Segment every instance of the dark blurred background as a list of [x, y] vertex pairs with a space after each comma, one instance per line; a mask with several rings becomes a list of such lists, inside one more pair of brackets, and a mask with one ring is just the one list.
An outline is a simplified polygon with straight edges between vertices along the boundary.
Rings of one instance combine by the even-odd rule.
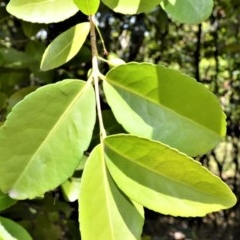
[[[150, 13], [130, 16], [114, 13], [102, 4], [96, 18], [107, 49], [111, 56], [115, 54], [126, 62], [133, 61], [144, 61], [168, 66], [181, 71], [196, 78], [200, 82], [217, 95], [227, 118], [227, 136], [215, 149], [204, 155], [196, 158], [211, 171], [221, 177], [232, 189], [238, 198], [240, 194], [240, 174], [239, 170], [240, 156], [240, 16], [240, 4], [238, 0], [215, 0], [215, 5], [211, 17], [200, 25], [189, 25], [173, 22], [159, 6]], [[28, 23], [15, 18], [7, 13], [5, 7], [8, 1], [0, 0], [0, 124], [4, 121], [11, 108], [26, 95], [40, 86], [67, 78], [78, 78], [86, 81], [89, 68], [91, 68], [91, 54], [90, 45], [88, 41], [75, 58], [56, 70], [41, 72], [39, 68], [42, 53], [48, 44], [58, 35], [77, 23], [87, 21], [87, 17], [79, 13], [66, 21], [50, 25]], [[191, 240], [240, 240], [240, 208], [238, 203], [236, 206], [228, 210], [210, 214], [203, 218], [174, 218], [170, 216], [165, 216], [146, 210], [146, 220], [144, 228], [143, 239], [148, 240], [186, 239]], [[59, 189], [54, 192], [47, 194], [44, 200], [26, 201], [19, 203], [2, 213], [5, 216], [11, 217], [28, 229], [34, 239], [78, 239], [77, 204], [65, 202]], [[101, 73], [106, 73], [109, 69], [108, 64], [100, 63]], [[99, 40], [99, 55], [105, 57], [102, 45]]]

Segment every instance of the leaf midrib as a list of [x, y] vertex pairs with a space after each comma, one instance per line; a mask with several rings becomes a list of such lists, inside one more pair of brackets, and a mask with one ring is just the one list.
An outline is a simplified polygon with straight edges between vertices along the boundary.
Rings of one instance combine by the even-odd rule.
[[132, 94], [142, 98], [151, 103], [161, 108], [166, 109], [163, 111], [170, 112], [171, 112], [175, 114], [176, 115], [180, 116], [180, 118], [185, 119], [193, 125], [198, 126], [200, 127], [198, 128], [202, 128], [204, 129], [208, 132], [215, 133], [213, 134], [221, 137], [221, 135], [204, 125], [201, 124], [201, 123], [194, 121], [194, 119], [189, 118], [183, 115], [182, 115], [176, 111], [166, 106], [156, 102], [145, 96], [141, 94], [137, 94], [137, 92], [132, 90], [125, 87], [120, 84], [113, 81], [109, 81], [109, 79], [108, 78], [107, 83], [112, 87], [119, 93], [119, 92], [115, 87], [115, 86], [121, 88], [119, 89], [124, 90], [128, 93], [132, 93]]
[[135, 164], [141, 167], [146, 169], [152, 173], [159, 176], [160, 174], [163, 178], [168, 179], [172, 182], [176, 183], [185, 187], [188, 189], [193, 189], [195, 192], [202, 193], [205, 195], [213, 197], [212, 195], [202, 191], [198, 191], [200, 190], [190, 185], [184, 184], [183, 182], [177, 181], [174, 179], [161, 173], [159, 173], [153, 169], [148, 167], [147, 165], [140, 164], [139, 162], [135, 161], [134, 161], [126, 155], [121, 153], [121, 152], [107, 144], [106, 144], [108, 148], [112, 150], [112, 151], [116, 153], [121, 157], [125, 158], [126, 159], [133, 164]]
[[70, 110], [71, 108], [74, 104], [84, 93], [89, 85], [87, 82], [80, 90], [80, 91], [74, 98], [64, 112], [58, 119], [53, 126], [44, 139], [44, 142], [43, 140], [39, 146], [38, 144], [37, 150], [36, 148], [35, 153], [32, 154], [30, 159], [23, 170], [21, 175], [17, 176], [19, 177], [17, 178], [9, 191], [11, 191], [12, 188], [13, 190], [15, 185], [16, 186], [21, 180], [34, 160], [39, 151], [40, 151], [49, 140], [56, 130], [61, 123], [62, 121]]

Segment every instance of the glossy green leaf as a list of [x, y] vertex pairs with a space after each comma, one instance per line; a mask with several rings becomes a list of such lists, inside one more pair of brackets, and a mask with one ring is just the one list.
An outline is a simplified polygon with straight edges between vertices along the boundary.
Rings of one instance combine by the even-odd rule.
[[200, 23], [208, 18], [212, 12], [213, 6], [213, 0], [180, 0], [182, 1], [174, 0], [163, 0], [161, 3], [162, 8], [175, 20], [181, 22], [181, 23], [196, 24]]
[[81, 12], [82, 12], [86, 15], [92, 15], [96, 13], [100, 4], [100, 0], [73, 0], [76, 5], [77, 5]]
[[125, 239], [132, 240], [140, 239], [143, 223], [143, 208], [126, 197], [117, 187], [106, 169], [102, 146], [98, 145], [92, 152], [86, 164], [82, 178], [79, 201], [79, 215], [81, 236], [83, 240], [91, 240], [95, 239], [102, 240], [110, 239], [119, 240]]
[[183, 152], [193, 156], [199, 154], [205, 153], [216, 145], [222, 138], [225, 134], [225, 116], [216, 97], [203, 86], [190, 77], [178, 71], [161, 66], [144, 63], [143, 64], [133, 63], [123, 65], [119, 66], [109, 71], [104, 82], [104, 90], [108, 102], [116, 118], [128, 132], [144, 137], [161, 141]]
[[10, 198], [9, 197], [9, 196], [5, 194], [0, 191], [0, 211], [1, 211], [8, 208], [9, 207], [16, 203], [16, 200], [14, 200]]
[[78, 52], [84, 43], [88, 34], [90, 30], [90, 26], [89, 22], [85, 22], [76, 25], [63, 33], [56, 38], [47, 48], [44, 53], [41, 64], [41, 70], [45, 70], [44, 71], [58, 67], [72, 59]]
[[170, 147], [159, 142], [150, 141], [149, 139], [139, 138], [134, 135], [115, 135], [105, 138], [104, 143], [104, 149], [108, 168], [113, 178], [121, 190], [131, 199], [152, 210], [165, 214], [169, 214], [175, 216], [203, 216], [211, 212], [232, 207], [236, 202], [236, 198], [229, 188], [219, 177], [215, 176], [205, 168], [198, 162]]
[[11, 0], [7, 6], [7, 11], [11, 14], [18, 18], [22, 19], [29, 22], [46, 23], [60, 22], [74, 15], [78, 10], [77, 6], [74, 4], [73, 0], [50, 0], [52, 1], [46, 0]]
[[6, 218], [0, 217], [0, 239], [3, 240], [32, 240], [32, 239], [28, 232], [20, 225], [11, 220]]
[[11, 198], [18, 199], [34, 198], [43, 194], [47, 191], [52, 190], [65, 181], [71, 176], [78, 165], [83, 153], [87, 148], [90, 142], [95, 121], [95, 102], [94, 91], [91, 85], [79, 80], [65, 80], [60, 82], [42, 87], [30, 94], [22, 101], [15, 106], [0, 130], [0, 187], [3, 192], [9, 194]]
[[162, 0], [150, 0], [152, 1], [146, 0], [130, 0], [132, 1], [126, 0], [102, 0], [102, 2], [115, 12], [119, 12], [123, 14], [135, 14], [143, 12], [148, 12], [150, 11], [159, 4]]

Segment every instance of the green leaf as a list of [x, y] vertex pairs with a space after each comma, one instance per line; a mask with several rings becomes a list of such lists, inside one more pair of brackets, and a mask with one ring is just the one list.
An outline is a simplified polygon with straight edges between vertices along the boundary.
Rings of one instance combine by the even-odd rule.
[[28, 86], [30, 87], [26, 87], [19, 90], [15, 92], [9, 97], [8, 101], [7, 112], [10, 112], [14, 105], [15, 105], [27, 95], [32, 92], [36, 90], [37, 88], [37, 86]]
[[225, 126], [226, 128], [225, 116], [216, 97], [202, 85], [198, 83], [192, 78], [178, 71], [161, 66], [144, 63], [142, 64], [131, 63], [119, 66], [109, 71], [106, 76], [106, 81], [104, 81], [104, 90], [108, 102], [116, 118], [128, 132], [144, 137], [161, 141], [183, 152], [193, 156], [199, 154], [205, 153], [216, 145], [222, 138], [225, 134]]
[[11, 14], [18, 18], [22, 19], [29, 22], [44, 23], [48, 23], [59, 22], [64, 20], [72, 16], [77, 13], [78, 9], [76, 5], [74, 4], [73, 0], [50, 0], [52, 1], [46, 0], [11, 0], [7, 6], [7, 11]]
[[212, 12], [213, 6], [213, 0], [180, 0], [182, 1], [174, 0], [163, 0], [161, 3], [162, 8], [170, 15], [173, 19], [182, 23], [193, 24], [197, 24], [202, 22], [208, 18]]
[[55, 39], [53, 41], [47, 48], [44, 53], [41, 64], [41, 70], [45, 70], [44, 71], [58, 67], [72, 59], [78, 52], [84, 43], [88, 34], [90, 30], [90, 26], [89, 22], [85, 22], [76, 25], [68, 30], [64, 32]]
[[10, 198], [9, 197], [9, 196], [5, 194], [0, 191], [0, 211], [1, 211], [8, 208], [9, 207], [16, 203], [16, 200], [14, 200]]
[[0, 58], [2, 62], [1, 63], [1, 67], [19, 69], [19, 68], [23, 68], [30, 67], [28, 66], [36, 61], [29, 55], [24, 52], [18, 51], [12, 48], [0, 48]]
[[80, 183], [81, 179], [79, 178], [70, 178], [72, 179], [68, 180], [61, 185], [61, 188], [63, 192], [64, 196], [68, 202], [73, 202], [77, 200], [78, 200], [79, 194]]
[[23, 82], [25, 84], [29, 79], [30, 71], [27, 69], [20, 69], [4, 68], [0, 68], [0, 73], [1, 71], [0, 78], [0, 87], [2, 91], [3, 92], [9, 95], [13, 93], [15, 91], [16, 85], [20, 86]]
[[91, 240], [95, 239], [102, 240], [110, 239], [119, 240], [125, 239], [132, 240], [140, 239], [143, 223], [143, 208], [138, 204], [133, 202], [120, 191], [114, 182], [106, 169], [102, 145], [98, 145], [92, 152], [86, 164], [82, 178], [79, 201], [79, 214], [81, 235], [83, 240]]
[[[45, 25], [43, 24], [38, 24], [29, 22], [21, 21], [21, 23], [22, 29], [25, 35], [30, 39], [33, 37], [36, 37], [36, 35], [39, 31], [45, 27]], [[34, 54], [33, 56], [35, 56]]]
[[6, 218], [0, 217], [0, 239], [3, 240], [32, 240], [32, 239], [28, 232], [20, 225], [11, 220]]
[[119, 12], [123, 14], [135, 14], [143, 12], [148, 12], [150, 11], [159, 4], [162, 0], [150, 0], [152, 1], [146, 0], [130, 0], [132, 1], [126, 0], [102, 0], [102, 2], [115, 12]]
[[5, 108], [7, 100], [7, 95], [4, 93], [0, 92], [0, 109], [1, 111], [4, 107]]
[[186, 217], [193, 216], [203, 216], [211, 212], [232, 207], [236, 202], [236, 198], [229, 188], [219, 177], [215, 176], [205, 168], [198, 162], [170, 147], [159, 142], [150, 141], [149, 139], [139, 138], [134, 135], [115, 135], [105, 138], [104, 143], [104, 149], [108, 168], [114, 180], [122, 191], [131, 199], [152, 210], [165, 214], [169, 214], [175, 216], [182, 216]]
[[28, 55], [33, 56], [36, 61], [36, 63], [29, 66], [30, 71], [31, 69], [31, 74], [33, 75], [34, 79], [39, 79], [41, 83], [42, 82], [47, 83], [51, 83], [54, 77], [54, 70], [46, 71], [41, 71], [40, 68], [41, 59], [46, 47], [44, 43], [36, 41], [29, 41], [26, 46], [25, 49], [25, 51]]
[[100, 0], [73, 0], [76, 5], [77, 5], [80, 10], [81, 11], [86, 15], [92, 15], [96, 13], [98, 9], [100, 4]]
[[95, 121], [95, 102], [94, 91], [92, 85], [79, 80], [65, 80], [60, 82], [42, 87], [30, 94], [22, 101], [15, 106], [2, 127], [0, 129], [0, 187], [4, 193], [8, 193], [11, 198], [18, 199], [34, 198], [43, 194], [47, 191], [52, 190], [65, 181], [71, 176], [78, 165], [83, 153], [87, 148], [90, 142]]

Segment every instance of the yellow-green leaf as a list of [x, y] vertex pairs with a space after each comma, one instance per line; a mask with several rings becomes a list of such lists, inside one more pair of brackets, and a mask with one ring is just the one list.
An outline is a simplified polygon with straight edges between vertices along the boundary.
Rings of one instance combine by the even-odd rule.
[[8, 3], [7, 7], [7, 11], [18, 18], [25, 20], [25, 21], [41, 23], [48, 23], [59, 22], [64, 20], [72, 16], [77, 13], [78, 9], [76, 5], [74, 4], [73, 0], [12, 0]]
[[43, 55], [41, 63], [41, 70], [46, 71], [60, 66], [72, 59], [79, 51], [84, 43], [89, 33], [90, 27], [90, 26], [89, 22], [85, 22], [76, 25], [68, 30], [59, 35], [46, 49]]
[[108, 168], [114, 180], [122, 191], [131, 199], [152, 210], [165, 214], [169, 214], [175, 216], [182, 216], [186, 217], [193, 216], [203, 216], [208, 213], [232, 207], [236, 202], [236, 198], [230, 189], [219, 177], [215, 176], [198, 162], [170, 147], [164, 144], [135, 136], [121, 134], [123, 135], [113, 135], [104, 139], [104, 150]]
[[143, 223], [143, 207], [132, 201], [120, 191], [111, 177], [105, 165], [105, 162], [102, 145], [98, 145], [91, 153], [87, 161], [82, 178], [79, 201], [79, 215], [81, 236], [83, 240], [91, 240], [95, 239], [102, 240], [121, 240], [125, 239], [130, 240], [135, 240], [140, 239]]
[[34, 198], [42, 195], [47, 191], [54, 189], [69, 178], [77, 167], [84, 152], [87, 148], [90, 142], [95, 121], [95, 97], [92, 85], [80, 80], [65, 80], [60, 82], [42, 87], [29, 95], [16, 105], [15, 105], [4, 124], [0, 129], [0, 188], [4, 193], [8, 193], [11, 198], [18, 199]]

